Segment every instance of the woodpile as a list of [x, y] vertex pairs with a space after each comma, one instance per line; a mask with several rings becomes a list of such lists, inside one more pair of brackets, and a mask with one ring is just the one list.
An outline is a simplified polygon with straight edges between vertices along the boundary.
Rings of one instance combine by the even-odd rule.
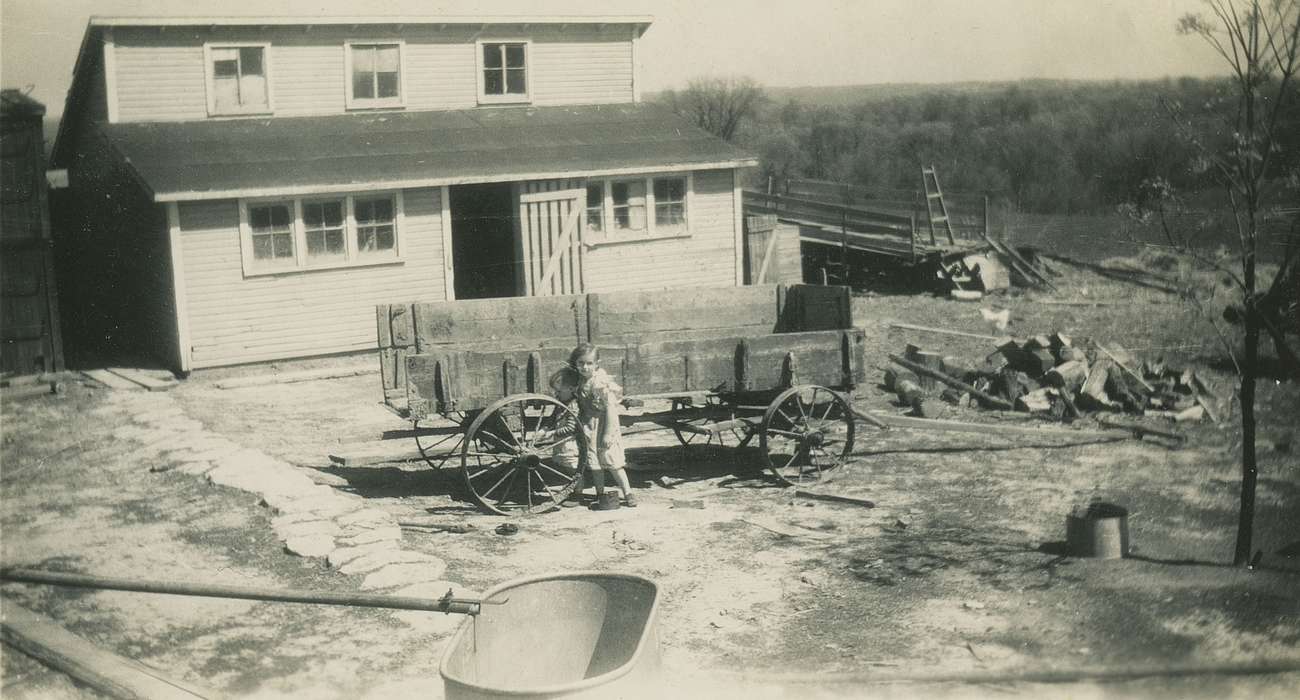
[[995, 341], [995, 348], [980, 365], [908, 344], [904, 354], [888, 356], [898, 367], [885, 371], [884, 386], [920, 417], [940, 418], [953, 406], [974, 407], [1045, 414], [1058, 418], [1078, 418], [1085, 412], [1107, 412], [1161, 417], [1179, 421], [1220, 420], [1214, 406], [1218, 403], [1206, 382], [1193, 371], [1168, 364], [1162, 359], [1139, 361], [1118, 345], [1108, 346], [1088, 340], [1077, 342], [1060, 332], [1021, 339], [1003, 338]]

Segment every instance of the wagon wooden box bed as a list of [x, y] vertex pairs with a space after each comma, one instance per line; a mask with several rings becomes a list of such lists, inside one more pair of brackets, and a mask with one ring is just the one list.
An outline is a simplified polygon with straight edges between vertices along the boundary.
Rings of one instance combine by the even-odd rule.
[[435, 468], [457, 457], [470, 495], [487, 511], [504, 514], [532, 514], [554, 509], [575, 489], [577, 474], [550, 459], [558, 441], [548, 433], [570, 409], [548, 395], [547, 380], [564, 365], [575, 344], [588, 341], [599, 347], [600, 365], [624, 388], [625, 406], [643, 409], [656, 402], [666, 408], [623, 416], [624, 433], [671, 429], [683, 445], [733, 439], [739, 449], [756, 443], [764, 465], [778, 480], [795, 485], [815, 483], [842, 465], [854, 442], [854, 413], [849, 402], [864, 378], [862, 331], [851, 328], [848, 287], [775, 285], [387, 305], [376, 309], [386, 404], [413, 422], [420, 451]]

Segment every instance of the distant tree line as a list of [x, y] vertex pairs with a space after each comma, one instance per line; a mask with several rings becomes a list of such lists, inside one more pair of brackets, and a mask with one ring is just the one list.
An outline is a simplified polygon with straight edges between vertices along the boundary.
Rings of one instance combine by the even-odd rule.
[[[1237, 107], [1229, 81], [1194, 79], [1112, 83], [1033, 81], [1010, 84], [973, 84], [784, 90], [761, 91], [751, 80], [696, 80], [686, 91], [665, 93], [663, 100], [702, 126], [757, 153], [761, 159], [758, 179], [811, 178], [843, 182], [895, 194], [919, 189], [921, 165], [937, 165], [945, 190], [987, 193], [1022, 212], [1069, 213], [1104, 211], [1141, 196], [1144, 183], [1162, 177], [1178, 192], [1196, 192], [1211, 185], [1201, 153], [1169, 120], [1173, 111], [1183, 119], [1223, 125], [1222, 116]], [[1300, 112], [1294, 100], [1280, 132], [1284, 157], [1271, 165], [1279, 174], [1296, 172], [1300, 141]], [[1233, 134], [1202, 129], [1208, 138], [1229, 143]]]

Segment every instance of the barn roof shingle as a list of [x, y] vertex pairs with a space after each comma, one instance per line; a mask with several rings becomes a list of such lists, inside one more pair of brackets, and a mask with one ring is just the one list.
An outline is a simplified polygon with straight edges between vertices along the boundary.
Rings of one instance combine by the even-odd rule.
[[443, 111], [396, 112], [289, 118], [102, 124], [104, 135], [160, 202], [333, 192], [677, 170], [743, 167], [757, 163], [750, 155], [694, 126], [658, 104], [622, 104], [529, 108], [509, 107]]

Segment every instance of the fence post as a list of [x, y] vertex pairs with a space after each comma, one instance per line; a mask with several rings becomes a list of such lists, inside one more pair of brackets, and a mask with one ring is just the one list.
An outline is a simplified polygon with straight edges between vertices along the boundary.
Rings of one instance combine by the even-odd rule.
[[848, 250], [847, 225], [847, 214], [846, 209], [841, 209], [841, 254], [840, 258], [841, 272], [841, 282], [847, 286], [849, 283]]
[[986, 194], [983, 198], [983, 222], [982, 220], [983, 237], [988, 240], [989, 234], [989, 225], [990, 211], [989, 198]]
[[916, 238], [917, 234], [916, 213], [914, 210], [910, 215], [910, 226], [909, 249], [911, 262], [914, 266], [917, 258], [916, 255]]

